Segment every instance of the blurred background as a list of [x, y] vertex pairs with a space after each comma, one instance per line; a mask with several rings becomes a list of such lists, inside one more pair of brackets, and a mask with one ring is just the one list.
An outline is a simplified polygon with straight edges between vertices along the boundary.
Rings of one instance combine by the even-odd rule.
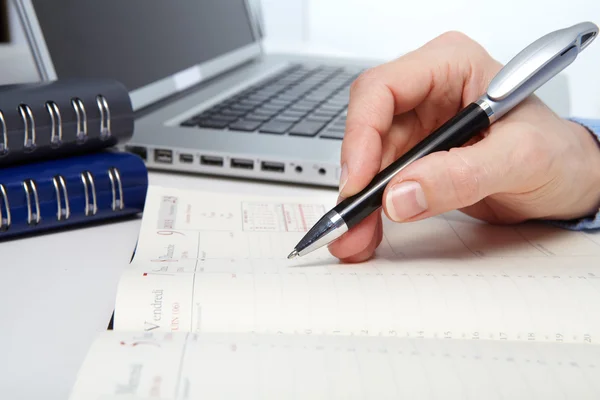
[[[600, 0], [511, 0], [495, 1], [449, 0], [421, 0], [415, 1], [379, 0], [255, 0], [262, 16], [266, 51], [304, 52], [364, 57], [386, 61], [418, 47], [449, 29], [463, 32], [482, 44], [497, 60], [504, 63], [530, 42], [551, 31], [583, 21], [600, 22]], [[552, 93], [551, 101], [555, 107], [570, 114], [585, 117], [600, 118], [600, 43], [596, 42], [552, 84], [539, 90]], [[0, 43], [9, 35], [11, 51], [22, 53], [26, 42], [13, 10], [8, 0], [0, 0]], [[11, 70], [13, 80], [24, 80], [33, 70], [27, 64]], [[6, 78], [7, 65], [5, 61], [1, 66]]]

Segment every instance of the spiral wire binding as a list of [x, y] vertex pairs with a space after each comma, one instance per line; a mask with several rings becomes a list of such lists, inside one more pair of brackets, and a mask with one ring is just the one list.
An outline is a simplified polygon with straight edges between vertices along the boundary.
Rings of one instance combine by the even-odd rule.
[[2, 130], [2, 134], [0, 137], [3, 140], [0, 144], [0, 157], [5, 155], [9, 152], [8, 145], [8, 132], [3, 112], [0, 109], [0, 127]]
[[4, 208], [6, 212], [6, 217], [2, 213], [2, 204], [0, 204], [0, 231], [5, 231], [9, 229], [11, 225], [11, 216], [10, 207], [7, 194], [6, 189], [4, 185], [0, 184], [0, 194], [2, 198], [4, 204]]
[[[25, 104], [20, 104], [18, 108], [24, 127], [24, 148], [28, 153], [36, 149], [36, 127], [34, 115], [30, 107]], [[59, 147], [62, 143], [63, 138], [62, 117], [58, 105], [53, 101], [47, 101], [45, 105], [51, 119], [52, 126], [50, 143], [53, 148]], [[79, 98], [74, 98], [70, 101], [76, 113], [77, 121], [77, 128], [76, 137], [79, 144], [85, 143], [88, 138], [88, 127], [87, 114], [83, 101]], [[108, 102], [102, 94], [96, 96], [96, 100], [100, 113], [100, 140], [106, 140], [112, 136], [111, 125], [111, 115]], [[8, 141], [8, 130], [4, 113], [0, 109], [0, 158], [9, 152]]]
[[[69, 199], [66, 184], [64, 177], [60, 175], [53, 176], [53, 182], [56, 194], [57, 202], [57, 220], [60, 221], [64, 218], [65, 220], [69, 219], [70, 215], [70, 210]], [[64, 207], [61, 199], [61, 189], [62, 191], [62, 197], [64, 200]]]
[[[36, 182], [32, 179], [28, 179], [23, 182], [23, 184], [27, 199], [27, 204], [28, 214], [27, 221], [29, 225], [35, 225], [39, 223], [41, 219], [40, 210], [40, 206]], [[32, 195], [34, 197], [35, 205], [35, 213], [32, 209], [31, 199]]]
[[[124, 206], [123, 191], [121, 178], [119, 170], [115, 167], [111, 167], [108, 171], [108, 175], [111, 182], [112, 194], [112, 210], [115, 211], [119, 210], [123, 210]], [[118, 198], [116, 197], [118, 193]]]
[[52, 101], [48, 101], [46, 104], [46, 108], [50, 116], [52, 124], [51, 137], [51, 146], [56, 147], [60, 146], [62, 142], [62, 120], [59, 108], [56, 103]]
[[77, 117], [77, 140], [79, 144], [84, 143], [87, 139], [87, 116], [84, 105], [81, 99], [77, 98], [73, 98], [71, 102], [73, 107], [75, 110]]
[[105, 141], [111, 137], [111, 122], [110, 111], [109, 107], [108, 102], [104, 96], [98, 95], [96, 98], [97, 104], [101, 115], [100, 128], [100, 138]]
[[[85, 171], [81, 173], [81, 178], [84, 186], [85, 196], [85, 216], [96, 215], [97, 211], [96, 193], [94, 180], [92, 175], [89, 171]], [[87, 192], [91, 189], [91, 194]], [[90, 204], [90, 197], [92, 201]]]
[[[40, 223], [41, 219], [40, 204], [37, 185], [34, 179], [26, 179], [22, 183], [26, 195], [27, 209], [27, 223], [30, 225], [36, 225]], [[57, 220], [60, 221], [69, 219], [71, 215], [70, 204], [66, 181], [64, 177], [60, 175], [55, 175], [52, 179], [55, 191], [57, 202]], [[84, 187], [85, 199], [85, 216], [95, 215], [98, 211], [97, 204], [97, 197], [94, 179], [92, 174], [88, 171], [84, 171], [80, 175]], [[111, 167], [106, 171], [111, 182], [112, 194], [112, 202], [111, 207], [113, 211], [118, 211], [123, 210], [125, 206], [124, 202], [122, 180], [120, 172], [117, 167]], [[7, 231], [10, 227], [12, 223], [10, 206], [6, 188], [3, 184], [0, 184], [0, 232]]]
[[18, 108], [22, 118], [24, 126], [24, 146], [25, 150], [30, 152], [35, 150], [36, 144], [36, 139], [35, 120], [31, 108], [27, 105], [21, 104]]

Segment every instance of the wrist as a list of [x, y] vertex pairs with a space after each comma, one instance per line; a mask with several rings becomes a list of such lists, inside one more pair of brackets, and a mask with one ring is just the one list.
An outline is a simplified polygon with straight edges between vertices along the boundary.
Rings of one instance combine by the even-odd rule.
[[581, 207], [578, 214], [581, 218], [595, 216], [600, 210], [600, 130], [596, 133], [583, 124], [577, 121], [568, 120], [567, 123], [570, 124], [572, 131], [581, 139], [583, 154], [582, 158], [583, 166], [581, 173], [587, 178], [582, 180], [584, 183], [581, 193], [581, 198], [577, 201]]

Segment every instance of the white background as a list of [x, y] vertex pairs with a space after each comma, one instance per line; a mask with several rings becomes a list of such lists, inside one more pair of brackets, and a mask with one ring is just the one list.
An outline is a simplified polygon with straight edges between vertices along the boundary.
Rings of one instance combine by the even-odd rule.
[[[442, 0], [261, 0], [265, 21], [265, 30], [268, 36], [265, 48], [276, 51], [286, 50], [292, 42], [300, 42], [357, 56], [387, 60], [418, 47], [442, 33], [449, 30], [462, 31], [483, 45], [500, 62], [505, 63], [521, 49], [539, 37], [551, 31], [584, 21], [590, 21], [600, 25], [600, 0], [504, 0], [500, 1]], [[600, 118], [600, 40], [596, 39], [565, 72], [569, 82], [572, 112], [578, 116]]]

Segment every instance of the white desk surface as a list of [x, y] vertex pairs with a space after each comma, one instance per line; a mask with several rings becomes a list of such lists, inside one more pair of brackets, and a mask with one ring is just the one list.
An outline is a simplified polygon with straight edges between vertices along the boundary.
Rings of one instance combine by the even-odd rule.
[[[95, 336], [106, 328], [112, 314], [117, 285], [122, 269], [129, 262], [138, 235], [141, 218], [49, 234], [0, 243], [0, 376], [0, 397], [13, 400], [28, 399], [60, 400], [67, 399], [79, 368]], [[265, 183], [175, 174], [151, 172], [149, 177], [150, 183], [156, 185], [214, 191], [290, 195], [306, 195], [335, 190]]]

